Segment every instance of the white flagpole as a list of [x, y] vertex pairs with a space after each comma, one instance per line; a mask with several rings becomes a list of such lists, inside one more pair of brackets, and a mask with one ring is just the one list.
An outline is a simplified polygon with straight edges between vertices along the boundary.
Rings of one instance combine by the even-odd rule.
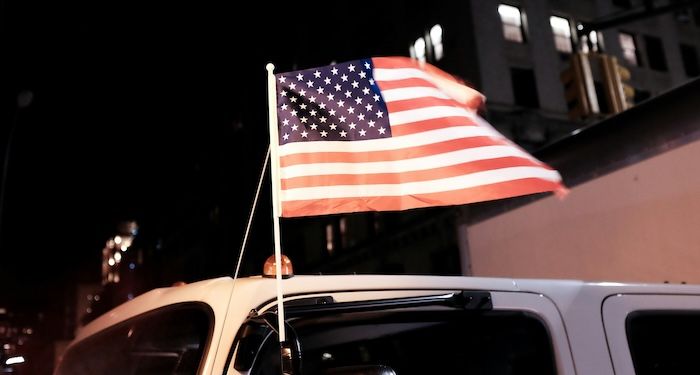
[[279, 143], [278, 130], [276, 87], [276, 83], [274, 75], [274, 65], [269, 62], [266, 66], [268, 73], [268, 105], [269, 119], [271, 171], [272, 189], [273, 226], [276, 270], [276, 280], [278, 315], [278, 330], [279, 342], [282, 343], [286, 341], [285, 319], [282, 288], [282, 268], [280, 232], [279, 222], [280, 220], [280, 211], [279, 190], [280, 186], [278, 170], [279, 168], [278, 147]]

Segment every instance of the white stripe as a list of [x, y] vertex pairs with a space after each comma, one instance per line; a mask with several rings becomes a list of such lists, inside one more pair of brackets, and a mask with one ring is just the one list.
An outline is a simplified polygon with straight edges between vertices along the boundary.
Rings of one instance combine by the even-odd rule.
[[504, 136], [491, 127], [485, 127], [469, 125], [470, 126], [456, 126], [440, 129], [433, 130], [397, 137], [359, 141], [330, 141], [296, 142], [290, 143], [280, 146], [278, 152], [281, 157], [295, 154], [304, 153], [337, 152], [363, 152], [393, 150], [401, 149], [457, 139], [485, 136], [490, 136], [499, 140], [504, 139]]
[[512, 156], [530, 159], [529, 155], [518, 148], [507, 145], [477, 147], [421, 157], [391, 161], [348, 163], [318, 163], [294, 165], [280, 168], [280, 178], [285, 179], [304, 176], [333, 175], [337, 174], [356, 175], [387, 173], [402, 173], [416, 171], [427, 170], [470, 162]]
[[407, 88], [402, 88], [383, 90], [382, 95], [385, 102], [388, 103], [396, 101], [414, 99], [428, 97], [432, 97], [444, 99], [452, 99], [443, 92], [435, 88], [427, 87], [405, 87]]
[[374, 68], [372, 73], [374, 78], [376, 82], [389, 81], [400, 80], [404, 79], [417, 78], [425, 79], [431, 82], [433, 82], [432, 78], [429, 74], [422, 70], [414, 68]]
[[397, 184], [358, 185], [340, 186], [326, 186], [291, 189], [281, 191], [281, 201], [289, 201], [319, 199], [395, 196], [403, 196], [445, 192], [528, 178], [535, 178], [555, 182], [561, 182], [561, 177], [557, 171], [536, 167], [514, 167], [473, 173], [471, 174], [435, 180]]
[[475, 116], [473, 113], [463, 108], [450, 106], [430, 106], [432, 107], [427, 107], [391, 113], [389, 115], [389, 121], [392, 127], [420, 121], [450, 117], [461, 116], [473, 120]]

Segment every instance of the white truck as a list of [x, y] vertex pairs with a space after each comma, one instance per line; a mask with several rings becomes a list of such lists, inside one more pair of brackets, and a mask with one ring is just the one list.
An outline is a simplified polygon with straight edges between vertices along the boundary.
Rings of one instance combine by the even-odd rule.
[[[431, 276], [346, 275], [342, 276], [295, 276], [283, 281], [287, 338], [291, 348], [293, 374], [556, 374], [569, 375], [700, 374], [700, 363], [696, 356], [700, 347], [700, 285], [589, 283], [579, 281]], [[150, 291], [108, 312], [85, 327], [69, 347], [54, 374], [59, 375], [107, 374], [281, 374], [280, 349], [277, 334], [276, 280], [257, 276], [235, 280], [226, 277]]]

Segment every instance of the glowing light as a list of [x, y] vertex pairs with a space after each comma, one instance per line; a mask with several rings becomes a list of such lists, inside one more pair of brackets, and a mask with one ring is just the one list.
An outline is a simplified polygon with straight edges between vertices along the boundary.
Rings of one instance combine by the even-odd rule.
[[11, 345], [9, 344], [4, 344], [3, 347], [3, 349], [7, 350], [11, 349]]
[[126, 252], [128, 250], [128, 246], [126, 244], [122, 244], [124, 245], [121, 245], [121, 251]]
[[94, 298], [95, 301], [99, 301], [100, 300], [100, 296], [99, 295], [95, 295]]
[[120, 236], [116, 236], [114, 237], [114, 241], [117, 245], [121, 244], [122, 241], [122, 237]]
[[117, 263], [119, 263], [121, 261], [122, 257], [121, 253], [118, 252], [114, 254], [114, 258]]
[[136, 266], [133, 262], [129, 264], [129, 268], [130, 270], [134, 270]]
[[113, 258], [109, 258], [108, 263], [110, 266], [114, 266], [115, 264], [115, 259]]
[[414, 46], [415, 54], [416, 58], [421, 61], [425, 61], [426, 57], [426, 42], [424, 38], [420, 37], [414, 42]]
[[7, 359], [5, 363], [6, 365], [10, 365], [24, 363], [25, 361], [24, 357], [22, 356], [14, 356], [16, 357], [11, 357]]

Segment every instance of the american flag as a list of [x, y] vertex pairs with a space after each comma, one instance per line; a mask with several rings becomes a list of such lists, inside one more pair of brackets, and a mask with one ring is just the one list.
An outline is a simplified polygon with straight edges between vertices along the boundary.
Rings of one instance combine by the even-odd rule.
[[384, 57], [358, 60], [305, 70], [276, 74], [279, 157], [280, 199], [283, 217], [306, 216], [365, 211], [389, 211], [434, 206], [464, 204], [547, 191], [564, 191], [559, 174], [508, 140], [477, 115], [475, 110], [483, 103], [483, 96], [435, 67], [402, 57]]

